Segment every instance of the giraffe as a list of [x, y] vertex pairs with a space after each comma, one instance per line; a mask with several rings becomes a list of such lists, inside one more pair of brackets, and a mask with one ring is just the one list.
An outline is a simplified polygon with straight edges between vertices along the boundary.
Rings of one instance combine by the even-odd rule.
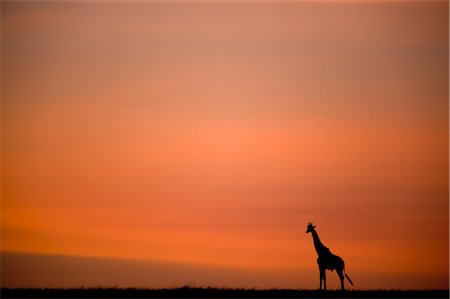
[[325, 270], [336, 270], [336, 271], [340, 279], [341, 285], [341, 289], [344, 290], [344, 274], [346, 278], [347, 278], [351, 285], [354, 285], [349, 277], [345, 272], [345, 267], [344, 262], [342, 258], [331, 253], [331, 251], [321, 242], [313, 224], [312, 223], [308, 223], [307, 229], [306, 233], [310, 233], [312, 234], [314, 246], [318, 256], [317, 262], [319, 267], [320, 277], [320, 289], [322, 289], [322, 282], [323, 280], [324, 290], [326, 290], [326, 279]]

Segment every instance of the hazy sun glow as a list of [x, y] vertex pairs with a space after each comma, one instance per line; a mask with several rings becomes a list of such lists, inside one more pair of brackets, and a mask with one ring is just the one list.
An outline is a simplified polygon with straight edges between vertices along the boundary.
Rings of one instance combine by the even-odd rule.
[[[448, 3], [439, 1], [415, 2], [260, 2], [256, 3], [70, 2], [3, 2], [2, 7], [2, 253], [2, 286], [50, 286], [110, 285], [155, 287], [191, 284], [220, 286], [318, 288], [316, 256], [310, 235], [305, 234], [307, 222], [315, 222], [321, 241], [342, 258], [357, 288], [448, 288]], [[338, 287], [336, 273], [330, 273], [330, 287]], [[41, 268], [57, 269], [53, 272], [36, 273]], [[121, 270], [127, 278], [115, 276]]]

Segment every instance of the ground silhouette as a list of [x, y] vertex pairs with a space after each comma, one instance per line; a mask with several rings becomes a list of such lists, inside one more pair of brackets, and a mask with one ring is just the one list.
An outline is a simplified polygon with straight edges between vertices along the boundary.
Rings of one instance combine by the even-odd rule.
[[344, 275], [353, 286], [353, 283], [349, 277], [345, 272], [345, 264], [342, 258], [336, 255], [332, 254], [328, 248], [322, 244], [313, 224], [308, 222], [306, 233], [310, 233], [312, 234], [314, 246], [318, 256], [317, 262], [319, 267], [320, 277], [320, 289], [322, 289], [322, 280], [323, 282], [324, 290], [326, 290], [326, 270], [336, 270], [341, 282], [341, 289], [344, 290]]
[[368, 290], [332, 291], [285, 289], [242, 289], [214, 288], [210, 287], [204, 288], [186, 286], [181, 288], [161, 289], [116, 288], [72, 288], [67, 289], [45, 288], [35, 288], [19, 289], [3, 288], [0, 290], [1, 298], [449, 298], [449, 290]]

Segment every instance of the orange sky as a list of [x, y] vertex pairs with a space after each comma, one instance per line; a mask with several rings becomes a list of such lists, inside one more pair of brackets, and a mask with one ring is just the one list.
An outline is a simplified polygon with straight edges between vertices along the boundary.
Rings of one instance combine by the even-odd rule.
[[[346, 270], [358, 288], [448, 288], [448, 3], [444, 2], [326, 2], [260, 3], [71, 2], [2, 2], [2, 67], [2, 286], [55, 286], [108, 285], [157, 287], [187, 284], [250, 287], [318, 288], [319, 278], [312, 238], [305, 234], [307, 222], [313, 221], [324, 244], [346, 261]], [[112, 268], [127, 274], [127, 278], [102, 275]], [[338, 288], [337, 274], [329, 273], [329, 287]], [[42, 264], [55, 271], [42, 274]], [[72, 266], [79, 274], [70, 279]], [[155, 273], [169, 273], [156, 279]]]

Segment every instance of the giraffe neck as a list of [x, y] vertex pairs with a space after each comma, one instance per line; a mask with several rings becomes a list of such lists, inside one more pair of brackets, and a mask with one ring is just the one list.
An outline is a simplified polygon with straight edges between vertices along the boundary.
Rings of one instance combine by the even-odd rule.
[[329, 252], [329, 249], [325, 246], [324, 246], [320, 240], [320, 239], [316, 231], [314, 230], [312, 230], [312, 233], [314, 245], [315, 249], [319, 256], [321, 255]]

